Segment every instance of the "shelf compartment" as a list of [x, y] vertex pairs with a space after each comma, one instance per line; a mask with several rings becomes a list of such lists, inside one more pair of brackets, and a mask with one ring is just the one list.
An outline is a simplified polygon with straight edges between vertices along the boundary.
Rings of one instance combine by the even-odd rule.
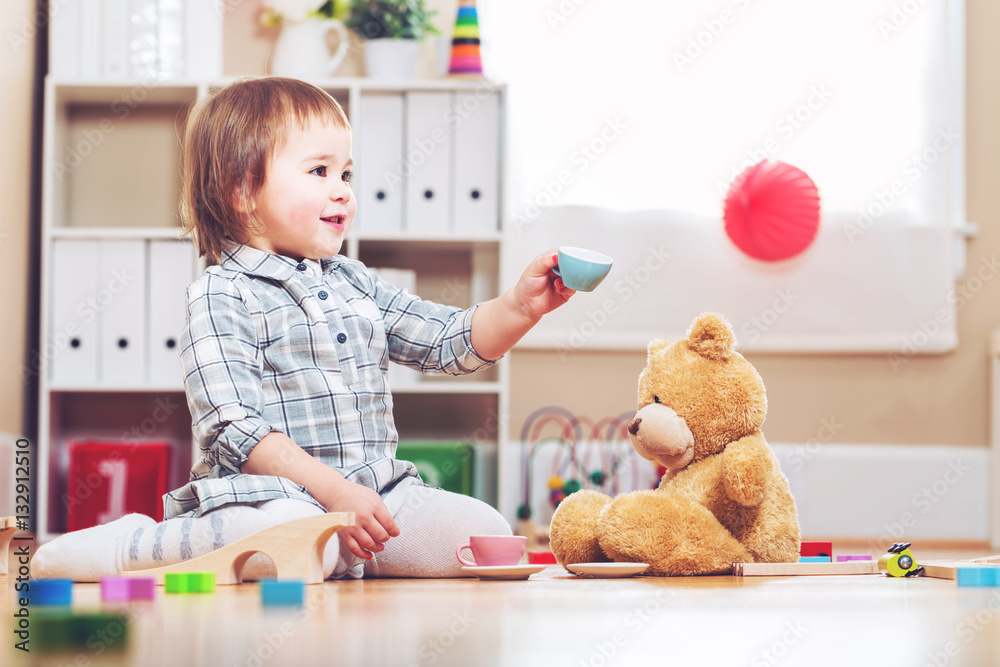
[[400, 440], [452, 440], [470, 442], [495, 442], [498, 436], [499, 420], [498, 396], [488, 394], [472, 393], [451, 395], [448, 401], [442, 401], [434, 393], [409, 393], [393, 395], [393, 413]]
[[[177, 203], [180, 186], [180, 151], [186, 119], [197, 95], [195, 87], [68, 86], [50, 89], [46, 102], [45, 191], [51, 205], [44, 209], [47, 229], [91, 227], [158, 227], [179, 229]], [[115, 184], [110, 197], [108, 183]]]
[[49, 425], [49, 443], [46, 460], [39, 463], [47, 478], [47, 533], [65, 532], [67, 504], [74, 495], [86, 493], [87, 489], [68, 489], [69, 447], [69, 440], [101, 440], [127, 442], [142, 446], [142, 441], [165, 441], [171, 444], [171, 462], [167, 477], [167, 487], [171, 490], [184, 485], [187, 481], [192, 462], [191, 418], [183, 392], [115, 392], [69, 391], [50, 393]]

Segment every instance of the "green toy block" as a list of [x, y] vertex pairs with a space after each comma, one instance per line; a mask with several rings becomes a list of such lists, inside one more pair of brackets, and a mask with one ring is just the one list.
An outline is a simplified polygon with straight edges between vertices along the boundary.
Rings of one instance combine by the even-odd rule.
[[165, 576], [165, 593], [184, 593], [189, 592], [189, 573], [167, 573]]
[[85, 649], [94, 650], [99, 646], [112, 651], [123, 650], [128, 642], [128, 619], [122, 614], [96, 612], [83, 614], [61, 613], [49, 613], [37, 614], [32, 617], [32, 647], [42, 652], [55, 652]]
[[165, 575], [165, 587], [167, 593], [210, 593], [215, 591], [216, 587], [216, 576], [214, 572], [191, 572], [187, 573], [169, 573]]
[[195, 573], [189, 573], [188, 588], [188, 592], [209, 593], [216, 591], [216, 576], [214, 572], [197, 572]]

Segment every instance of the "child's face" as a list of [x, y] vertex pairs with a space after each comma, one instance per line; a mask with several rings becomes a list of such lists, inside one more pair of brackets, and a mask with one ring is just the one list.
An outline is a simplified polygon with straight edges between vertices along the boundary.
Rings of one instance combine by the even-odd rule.
[[304, 130], [294, 126], [290, 130], [284, 147], [272, 156], [264, 186], [254, 201], [254, 211], [264, 229], [248, 241], [248, 245], [263, 251], [297, 259], [331, 257], [338, 253], [354, 218], [356, 205], [349, 182], [352, 165], [352, 138], [347, 129], [313, 119]]

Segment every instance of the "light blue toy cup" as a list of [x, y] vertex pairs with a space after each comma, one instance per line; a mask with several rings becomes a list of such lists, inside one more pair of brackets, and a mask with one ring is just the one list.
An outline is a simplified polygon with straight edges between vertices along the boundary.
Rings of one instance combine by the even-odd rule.
[[569, 288], [580, 291], [592, 291], [601, 283], [611, 270], [614, 261], [609, 257], [601, 253], [579, 247], [563, 246], [558, 249], [558, 265], [552, 269], [557, 276], [561, 277], [564, 284]]

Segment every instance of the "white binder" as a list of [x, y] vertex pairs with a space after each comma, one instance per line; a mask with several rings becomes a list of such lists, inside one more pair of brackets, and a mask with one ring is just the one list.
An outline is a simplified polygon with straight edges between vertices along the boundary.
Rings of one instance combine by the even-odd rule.
[[498, 191], [499, 187], [499, 101], [497, 93], [458, 93], [454, 95], [453, 116], [455, 124], [454, 131], [454, 173], [453, 192], [454, 232], [459, 235], [475, 235], [496, 233], [499, 227]]
[[127, 79], [130, 71], [129, 56], [129, 45], [131, 33], [130, 18], [130, 0], [104, 0], [103, 29], [103, 61], [102, 74], [104, 79], [111, 80], [122, 80]]
[[152, 240], [149, 244], [149, 288], [148, 292], [149, 334], [148, 342], [149, 358], [149, 384], [158, 387], [182, 387], [179, 340], [186, 318], [186, 289], [193, 279], [195, 267], [195, 252], [190, 241]]
[[77, 80], [80, 76], [80, 59], [79, 55], [80, 37], [80, 13], [81, 5], [79, 1], [50, 0], [49, 7], [50, 16], [49, 51], [49, 72], [57, 79], [66, 81]]
[[451, 107], [451, 94], [447, 92], [411, 92], [407, 94], [404, 172], [408, 174], [406, 181], [405, 229], [408, 235], [447, 235], [451, 228], [451, 196], [450, 185], [451, 171], [449, 114]]
[[95, 298], [97, 293], [98, 240], [55, 239], [52, 244], [51, 256], [52, 306], [49, 332], [40, 352], [42, 367], [49, 366], [51, 383], [59, 387], [91, 386], [97, 382], [98, 358], [98, 312]]
[[100, 310], [100, 360], [99, 379], [101, 385], [127, 387], [144, 385], [146, 380], [146, 322], [146, 243], [142, 240], [102, 240], [99, 251], [97, 303]]
[[81, 4], [79, 21], [80, 31], [80, 45], [81, 77], [86, 80], [99, 80], [103, 73], [103, 50], [102, 41], [104, 17], [104, 0], [78, 0]]
[[157, 78], [159, 70], [158, 24], [159, 20], [158, 0], [130, 0], [131, 4], [130, 19], [130, 47], [129, 54], [130, 74], [133, 78], [153, 81]]
[[404, 176], [402, 171], [404, 102], [401, 94], [364, 94], [361, 99], [361, 111], [359, 125], [357, 175], [354, 190], [358, 205], [357, 222], [359, 233], [400, 233], [403, 227]]
[[[220, 0], [186, 0], [185, 13], [184, 45], [185, 51], [184, 58], [188, 76], [192, 78], [207, 78], [222, 76], [223, 44], [223, 6]], [[231, 8], [231, 1], [227, 7]]]
[[[184, 59], [185, 55], [185, 43], [184, 36], [186, 28], [185, 21], [186, 5], [185, 0], [159, 0], [159, 15], [157, 40], [159, 72], [162, 77], [169, 79], [183, 78], [186, 72]], [[208, 4], [204, 0], [200, 0], [202, 4]]]

